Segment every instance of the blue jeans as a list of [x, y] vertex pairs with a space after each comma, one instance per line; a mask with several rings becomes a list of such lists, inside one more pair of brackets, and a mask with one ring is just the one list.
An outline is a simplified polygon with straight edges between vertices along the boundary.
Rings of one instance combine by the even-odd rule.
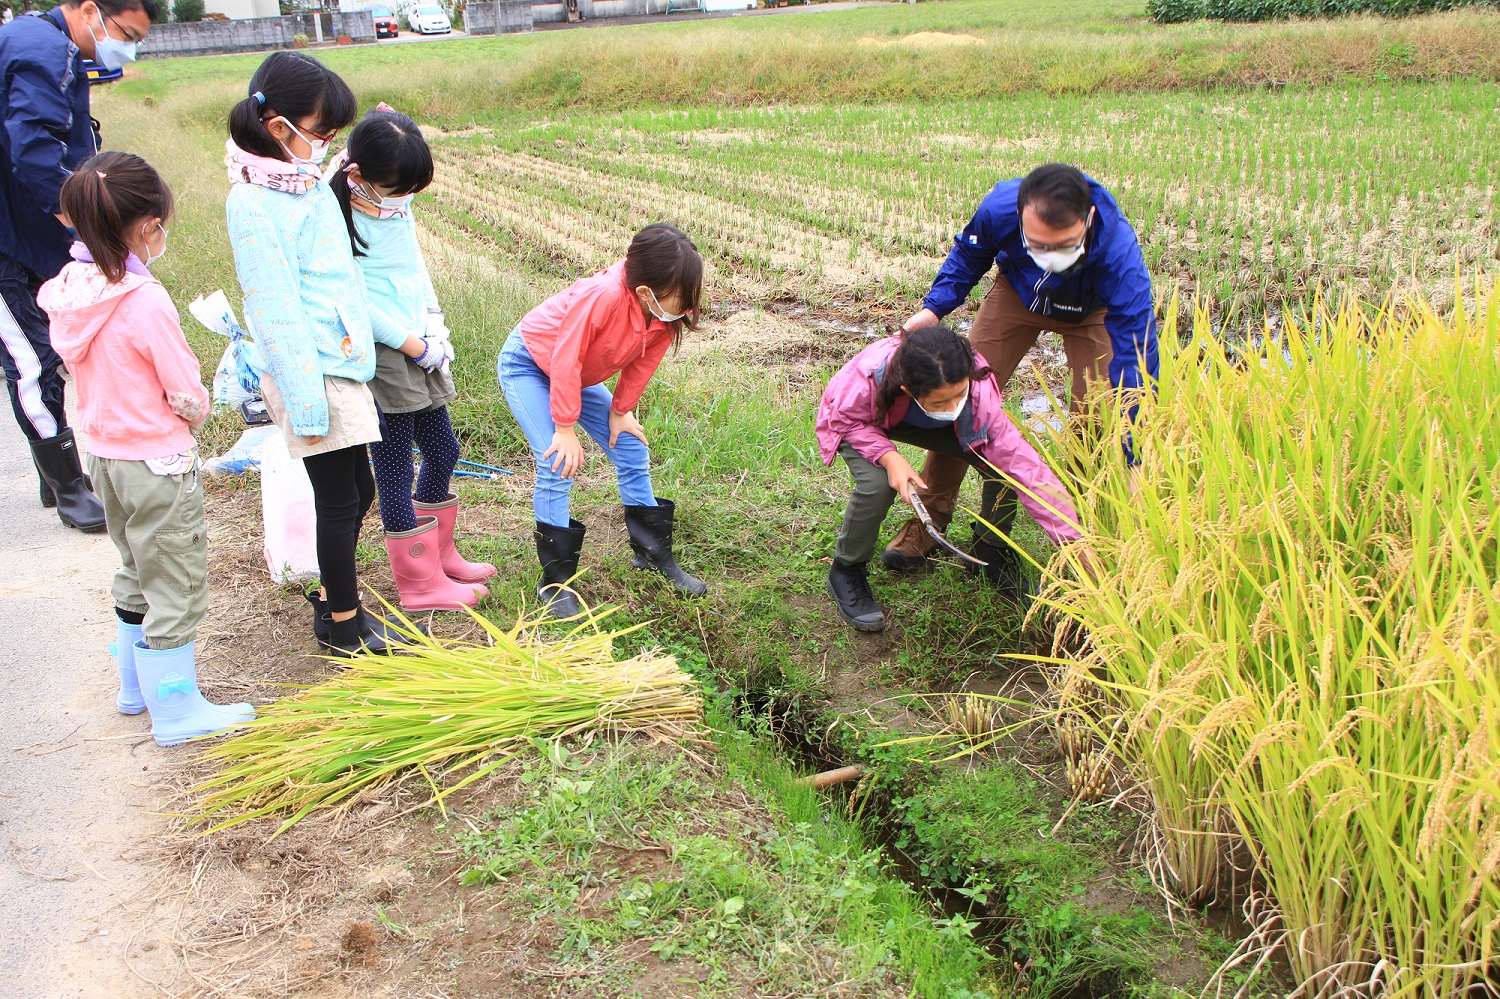
[[[505, 342], [498, 358], [497, 371], [501, 389], [532, 450], [537, 470], [534, 497], [534, 520], [557, 527], [570, 527], [569, 494], [573, 481], [553, 471], [550, 463], [558, 457], [542, 458], [551, 445], [556, 426], [550, 410], [550, 377], [539, 368], [527, 349], [517, 325]], [[622, 433], [615, 448], [609, 447], [609, 414], [613, 396], [603, 384], [582, 388], [579, 424], [614, 464], [621, 500], [627, 506], [656, 506], [649, 470], [650, 456], [648, 447], [635, 436]]]

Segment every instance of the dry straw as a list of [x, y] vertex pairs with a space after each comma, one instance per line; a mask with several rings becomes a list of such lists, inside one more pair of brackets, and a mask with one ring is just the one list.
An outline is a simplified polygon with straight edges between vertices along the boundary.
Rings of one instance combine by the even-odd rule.
[[1134, 487], [1114, 442], [1127, 428], [1118, 412], [1099, 414], [1109, 432], [1093, 446], [1059, 433], [1052, 446], [1068, 450], [1097, 572], [1059, 574], [1045, 599], [1088, 639], [1081, 652], [1058, 661], [1102, 692], [1091, 706], [1098, 732], [1124, 732], [1109, 746], [1153, 797], [1158, 870], [1178, 899], [1200, 904], [1222, 891], [1235, 850], [1251, 860], [1253, 875], [1238, 892], [1258, 925], [1242, 964], [1282, 946], [1306, 996], [1347, 993], [1454, 997], [1483, 991], [1500, 936], [1500, 679], [1500, 303], [1492, 292], [1443, 317], [1418, 302], [1314, 310], [1230, 351], [1200, 311], [1184, 344], [1171, 323], [1164, 331], [1160, 396], [1144, 400], [1134, 438], [1144, 462]]
[[195, 820], [216, 830], [267, 815], [286, 815], [274, 838], [314, 810], [345, 805], [357, 794], [417, 772], [432, 786], [434, 802], [498, 768], [539, 739], [636, 733], [661, 741], [693, 740], [701, 733], [702, 703], [695, 682], [671, 657], [649, 652], [618, 662], [613, 655], [613, 640], [635, 629], [611, 632], [603, 627], [609, 611], [588, 616], [557, 641], [544, 641], [537, 635], [540, 621], [522, 620], [506, 630], [475, 614], [487, 642], [441, 641], [408, 629], [409, 651], [399, 656], [360, 655], [339, 676], [271, 704], [240, 734], [208, 745], [204, 756], [223, 768], [196, 788]]

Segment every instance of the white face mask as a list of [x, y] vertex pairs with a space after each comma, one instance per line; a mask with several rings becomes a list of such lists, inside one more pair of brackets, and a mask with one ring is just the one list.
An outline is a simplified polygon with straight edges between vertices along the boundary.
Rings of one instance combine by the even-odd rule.
[[121, 40], [110, 36], [102, 8], [96, 8], [99, 18], [99, 24], [103, 34], [102, 38], [94, 32], [93, 25], [89, 23], [88, 28], [95, 44], [95, 60], [107, 69], [112, 71], [121, 69], [125, 63], [135, 61], [136, 57], [136, 42]]
[[1035, 264], [1046, 273], [1053, 274], [1064, 272], [1073, 267], [1084, 255], [1087, 249], [1082, 244], [1069, 250], [1057, 251], [1044, 251], [1040, 252], [1028, 250], [1028, 254]]
[[678, 321], [684, 318], [687, 313], [671, 314], [667, 314], [657, 299], [653, 291], [648, 288], [648, 294], [650, 294], [652, 306], [650, 310], [653, 316], [664, 323], [670, 323]]
[[327, 157], [329, 150], [329, 141], [310, 137], [284, 116], [278, 116], [310, 146], [309, 157], [296, 157], [286, 144], [278, 142], [293, 163], [321, 166]]
[[1040, 269], [1049, 274], [1062, 273], [1074, 266], [1086, 253], [1088, 232], [1094, 217], [1095, 209], [1091, 208], [1085, 223], [1084, 233], [1078, 244], [1072, 248], [1052, 250], [1033, 250], [1026, 239], [1024, 227], [1021, 232], [1021, 238], [1029, 256]]
[[397, 197], [388, 197], [377, 194], [372, 186], [367, 183], [350, 184], [350, 189], [363, 200], [378, 209], [380, 218], [389, 218], [406, 213], [413, 200], [414, 194], [409, 194]]
[[927, 410], [919, 401], [913, 398], [913, 402], [926, 417], [932, 420], [942, 423], [952, 423], [956, 421], [962, 411], [962, 403], [957, 410], [942, 412], [936, 412]]
[[144, 262], [145, 266], [149, 267], [164, 256], [166, 251], [166, 243], [169, 233], [160, 222], [155, 225], [162, 232], [162, 250], [154, 255], [150, 253], [149, 242], [146, 235], [147, 227], [142, 226], [142, 239], [148, 254]]

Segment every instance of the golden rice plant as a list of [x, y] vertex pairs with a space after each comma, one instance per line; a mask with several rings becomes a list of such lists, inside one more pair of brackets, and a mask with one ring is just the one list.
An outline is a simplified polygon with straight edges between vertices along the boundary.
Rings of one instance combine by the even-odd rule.
[[666, 742], [698, 737], [703, 705], [694, 680], [670, 657], [649, 652], [618, 662], [613, 655], [613, 641], [635, 628], [612, 632], [603, 627], [610, 611], [587, 616], [559, 639], [545, 641], [537, 634], [542, 621], [524, 619], [505, 629], [473, 613], [486, 641], [447, 641], [420, 634], [406, 622], [409, 648], [402, 656], [359, 655], [338, 676], [273, 703], [238, 734], [207, 745], [204, 757], [223, 766], [195, 789], [195, 821], [219, 829], [267, 815], [287, 815], [273, 838], [315, 810], [346, 804], [358, 793], [415, 773], [427, 780], [436, 801], [500, 767], [536, 741], [583, 735], [638, 733]]
[[[1267, 328], [1259, 341], [1228, 348], [1200, 310], [1184, 343], [1170, 322], [1162, 335], [1162, 383], [1132, 429], [1114, 408], [1097, 412], [1107, 433], [1091, 447], [1070, 434], [1054, 434], [1053, 446], [1068, 449], [1093, 563], [1087, 573], [1075, 552], [1061, 555], [1045, 601], [1088, 639], [1068, 665], [1087, 670], [1100, 690], [1098, 731], [1119, 723], [1118, 755], [1153, 797], [1161, 862], [1179, 894], [1202, 902], [1230, 847], [1243, 848], [1254, 869], [1241, 895], [1259, 920], [1254, 943], [1283, 947], [1305, 995], [1361, 994], [1454, 996], [1482, 991], [1500, 956], [1500, 572], [1500, 300], [1492, 289], [1443, 317], [1419, 301], [1320, 307]], [[1137, 476], [1125, 468], [1116, 441], [1129, 428], [1143, 463]]]

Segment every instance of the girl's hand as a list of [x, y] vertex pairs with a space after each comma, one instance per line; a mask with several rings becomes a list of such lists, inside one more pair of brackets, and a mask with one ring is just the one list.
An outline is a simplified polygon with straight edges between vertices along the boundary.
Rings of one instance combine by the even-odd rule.
[[582, 462], [583, 449], [576, 432], [576, 424], [563, 427], [558, 427], [555, 431], [550, 448], [542, 455], [543, 462], [552, 457], [551, 467], [552, 471], [564, 478], [570, 479], [574, 477]]
[[892, 450], [880, 459], [880, 464], [887, 472], [889, 484], [906, 502], [910, 503], [910, 489], [914, 482], [919, 489], [927, 489], [926, 484], [907, 460], [897, 451]]
[[611, 408], [608, 415], [609, 439], [609, 445], [612, 449], [616, 446], [621, 433], [627, 433], [638, 438], [643, 445], [648, 444], [642, 425], [633, 415], [633, 411], [625, 414], [618, 414]]
[[324, 440], [326, 435], [313, 435], [301, 437], [307, 446], [314, 446], [320, 443]]

